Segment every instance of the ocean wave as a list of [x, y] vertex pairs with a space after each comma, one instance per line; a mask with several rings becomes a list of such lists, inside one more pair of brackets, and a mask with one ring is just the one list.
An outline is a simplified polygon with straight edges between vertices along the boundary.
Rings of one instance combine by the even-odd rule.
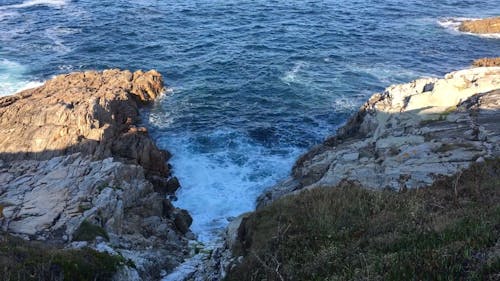
[[69, 0], [29, 0], [19, 4], [8, 5], [6, 6], [0, 7], [0, 9], [11, 8], [9, 9], [25, 8], [35, 6], [42, 5], [59, 8], [67, 4]]
[[307, 62], [300, 61], [296, 63], [295, 63], [293, 67], [288, 72], [287, 70], [281, 78], [281, 82], [282, 81], [288, 85], [293, 84], [291, 83], [303, 84], [307, 82], [301, 77], [300, 77], [299, 73], [303, 68], [308, 66]]
[[46, 37], [52, 40], [54, 44], [50, 47], [59, 54], [64, 54], [68, 53], [73, 49], [65, 45], [65, 41], [62, 37], [69, 35], [76, 34], [81, 32], [81, 29], [77, 28], [56, 27], [50, 28], [45, 31]]
[[39, 81], [32, 81], [26, 80], [24, 74], [26, 71], [25, 67], [15, 62], [4, 59], [0, 60], [0, 96], [11, 95], [23, 90], [40, 86], [43, 83]]
[[161, 138], [156, 141], [162, 146], [169, 149], [174, 155], [171, 162], [175, 170], [174, 173], [179, 179], [183, 187], [177, 191], [178, 200], [173, 203], [178, 207], [188, 209], [193, 218], [192, 231], [198, 236], [198, 240], [204, 243], [209, 243], [218, 237], [218, 232], [228, 224], [228, 218], [254, 209], [255, 200], [265, 187], [270, 186], [280, 179], [286, 176], [289, 168], [299, 153], [299, 149], [292, 147], [282, 147], [287, 153], [272, 153], [255, 142], [243, 132], [231, 130], [216, 130], [202, 134], [195, 134], [171, 135], [167, 138]]
[[352, 63], [348, 65], [348, 69], [355, 73], [358, 73], [366, 75], [370, 75], [374, 77], [379, 81], [385, 86], [389, 86], [391, 84], [406, 82], [410, 81], [423, 76], [429, 76], [425, 73], [416, 71], [396, 65], [390, 65], [381, 63], [377, 63], [368, 65], [364, 65]]
[[460, 31], [459, 28], [462, 22], [469, 20], [479, 20], [479, 18], [478, 18], [477, 18], [455, 17], [457, 18], [443, 18], [438, 20], [438, 24], [442, 27], [456, 34], [464, 34], [481, 37], [485, 38], [489, 38], [500, 39], [500, 34], [496, 33], [486, 34], [480, 34]]

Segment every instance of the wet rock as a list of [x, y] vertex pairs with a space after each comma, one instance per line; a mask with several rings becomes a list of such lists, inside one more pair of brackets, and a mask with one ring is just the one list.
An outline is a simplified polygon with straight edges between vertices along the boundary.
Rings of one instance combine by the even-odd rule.
[[179, 231], [184, 234], [187, 233], [192, 222], [192, 218], [187, 211], [182, 209], [179, 209], [174, 212], [174, 221], [175, 225]]

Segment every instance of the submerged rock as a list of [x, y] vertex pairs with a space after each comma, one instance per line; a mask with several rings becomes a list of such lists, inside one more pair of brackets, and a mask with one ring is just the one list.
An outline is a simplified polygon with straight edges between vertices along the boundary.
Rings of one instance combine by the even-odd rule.
[[286, 194], [306, 188], [327, 187], [335, 186], [343, 181], [354, 181], [367, 188], [380, 189], [384, 188], [397, 189], [413, 188], [430, 185], [440, 176], [451, 175], [467, 167], [476, 160], [500, 156], [500, 67], [468, 69], [447, 74], [444, 79], [430, 78], [421, 79], [405, 84], [391, 86], [382, 93], [374, 94], [347, 123], [337, 131], [337, 135], [329, 138], [322, 144], [315, 147], [298, 159], [293, 169], [291, 178], [287, 179], [266, 191], [258, 200], [258, 205], [263, 206]]
[[[43, 240], [78, 248], [83, 243], [99, 250], [117, 253], [132, 261], [136, 267], [120, 270], [118, 279], [128, 278], [132, 280], [158, 280], [162, 270], [171, 270], [187, 256], [187, 240], [183, 233], [189, 232], [190, 218], [186, 211], [174, 208], [166, 197], [165, 192], [173, 193], [179, 185], [176, 178], [170, 178], [170, 170], [167, 161], [169, 153], [159, 149], [149, 137], [146, 129], [137, 126], [140, 106], [151, 102], [163, 92], [163, 81], [161, 75], [155, 71], [133, 73], [128, 71], [109, 70], [102, 72], [84, 72], [58, 76], [38, 88], [24, 91], [16, 95], [0, 98], [0, 203], [1, 209], [0, 224], [3, 231], [28, 239]], [[179, 230], [179, 220], [183, 225]]]
[[476, 20], [467, 20], [461, 23], [460, 27], [459, 25], [459, 30], [463, 32], [467, 32], [481, 34], [487, 34], [500, 33], [500, 17], [496, 17], [492, 18], [488, 18]]

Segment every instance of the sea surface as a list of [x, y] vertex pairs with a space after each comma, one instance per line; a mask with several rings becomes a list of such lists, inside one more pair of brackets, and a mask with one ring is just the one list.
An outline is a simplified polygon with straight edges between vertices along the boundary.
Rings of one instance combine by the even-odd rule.
[[171, 164], [182, 185], [177, 194], [176, 206], [189, 210], [194, 219], [192, 229], [200, 241], [210, 243], [218, 238], [218, 233], [234, 216], [253, 209], [256, 197], [267, 187], [288, 175], [295, 159], [309, 148], [331, 134], [372, 94], [394, 83], [406, 82], [421, 76], [440, 76], [447, 72], [466, 67], [477, 57], [500, 56], [500, 39], [459, 33], [456, 29], [458, 19], [500, 15], [499, 0], [459, 1], [444, 0], [306, 1], [267, 1], [93, 0], [0, 0], [0, 95], [7, 95], [27, 87], [35, 86], [57, 74], [81, 70], [114, 68], [131, 69], [157, 69], [163, 74], [169, 90], [151, 108], [144, 112], [144, 121], [159, 146], [172, 152]]

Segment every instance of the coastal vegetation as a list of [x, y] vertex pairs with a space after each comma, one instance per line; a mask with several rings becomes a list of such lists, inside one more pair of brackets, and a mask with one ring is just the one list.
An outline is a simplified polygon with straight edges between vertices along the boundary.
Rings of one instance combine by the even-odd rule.
[[97, 251], [86, 247], [79, 249], [65, 249], [52, 243], [48, 243], [33, 241], [28, 241], [5, 234], [0, 234], [0, 275], [2, 280], [7, 281], [36, 281], [40, 280], [49, 281], [60, 281], [64, 280], [79, 281], [103, 281], [111, 279], [120, 266], [126, 265], [133, 266], [131, 262], [120, 256]]
[[345, 182], [333, 188], [319, 188], [284, 197], [268, 206], [260, 209], [244, 220], [239, 230], [240, 247], [234, 249], [235, 254], [245, 258], [229, 272], [226, 280], [498, 280], [500, 276], [500, 166], [500, 158], [474, 164], [469, 168], [453, 176], [440, 178], [429, 188], [379, 191], [363, 189], [353, 182]]

